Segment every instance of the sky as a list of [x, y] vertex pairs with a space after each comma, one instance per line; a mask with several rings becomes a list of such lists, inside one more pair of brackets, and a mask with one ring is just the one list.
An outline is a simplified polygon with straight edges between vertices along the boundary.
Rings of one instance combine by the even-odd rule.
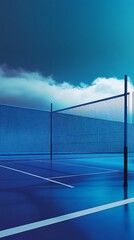
[[134, 17], [134, 0], [50, 0], [0, 0], [0, 103], [12, 104], [38, 108], [49, 108], [50, 103], [53, 102], [57, 108], [77, 104], [118, 94], [123, 93], [123, 78], [126, 73], [129, 79], [129, 89], [133, 91], [134, 87], [134, 33], [133, 29]]

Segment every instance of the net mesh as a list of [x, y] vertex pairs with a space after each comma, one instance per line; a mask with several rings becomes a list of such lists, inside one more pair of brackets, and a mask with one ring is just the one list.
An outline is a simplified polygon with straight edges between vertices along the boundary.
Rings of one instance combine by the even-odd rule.
[[0, 135], [0, 154], [38, 154], [42, 153], [47, 154], [50, 152], [50, 143], [49, 145], [50, 139], [50, 113], [48, 112], [31, 109], [22, 108], [18, 107], [7, 106], [1, 105], [0, 108], [0, 124], [1, 128]]
[[72, 153], [122, 153], [124, 144], [124, 95], [121, 96], [98, 101], [82, 105], [53, 112], [53, 153], [67, 153], [65, 154]]
[[[50, 120], [51, 116], [50, 112], [24, 108], [0, 105], [0, 124], [1, 128], [0, 135], [0, 154], [50, 154], [50, 149], [51, 129], [52, 131], [52, 138], [53, 154], [67, 153], [123, 153], [124, 141], [124, 95], [120, 95], [115, 97], [81, 105], [60, 110], [53, 112], [52, 117], [52, 130], [51, 127]], [[134, 93], [130, 98], [128, 94], [128, 112], [130, 116], [128, 119], [128, 144], [129, 152], [134, 152], [134, 123], [133, 119], [134, 107]]]
[[134, 92], [132, 92], [130, 96], [129, 105], [129, 111], [128, 126], [128, 147], [129, 153], [134, 153]]

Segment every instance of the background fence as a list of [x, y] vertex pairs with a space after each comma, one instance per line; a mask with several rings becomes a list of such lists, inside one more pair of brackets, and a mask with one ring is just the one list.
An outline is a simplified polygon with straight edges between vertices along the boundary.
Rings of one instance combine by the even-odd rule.
[[22, 108], [18, 107], [0, 105], [0, 154], [6, 154], [10, 155], [11, 154], [49, 154], [50, 152], [50, 113], [46, 111], [42, 111], [38, 110]]

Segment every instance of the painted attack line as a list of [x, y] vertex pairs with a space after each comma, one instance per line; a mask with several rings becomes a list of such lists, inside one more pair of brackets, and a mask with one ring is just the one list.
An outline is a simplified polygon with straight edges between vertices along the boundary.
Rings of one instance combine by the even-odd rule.
[[134, 197], [132, 198], [131, 198], [115, 202], [103, 205], [96, 207], [91, 208], [79, 211], [67, 214], [52, 218], [36, 222], [20, 226], [3, 230], [1, 232], [1, 237], [5, 237], [13, 235], [20, 233], [47, 226], [58, 223], [73, 219], [75, 219], [79, 217], [81, 217], [95, 213], [106, 210], [121, 206], [131, 203], [134, 203]]
[[28, 172], [22, 171], [18, 169], [13, 168], [2, 165], [0, 165], [0, 167], [14, 171], [25, 174], [31, 176], [41, 179], [51, 182], [64, 186], [71, 188], [75, 188], [73, 186], [59, 182], [60, 181], [57, 181], [47, 178], [37, 175], [33, 174]]

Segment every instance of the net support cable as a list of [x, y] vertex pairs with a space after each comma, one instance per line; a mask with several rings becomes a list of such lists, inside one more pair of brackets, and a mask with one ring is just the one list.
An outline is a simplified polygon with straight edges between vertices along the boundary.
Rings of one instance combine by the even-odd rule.
[[109, 100], [116, 99], [117, 98], [124, 97], [124, 92], [123, 94], [117, 95], [110, 97], [97, 100], [90, 102], [85, 103], [77, 105], [76, 105], [69, 107], [61, 109], [60, 109], [53, 111], [53, 113], [57, 113], [62, 112], [66, 110], [70, 110], [71, 109], [80, 107], [93, 104], [106, 101]]

